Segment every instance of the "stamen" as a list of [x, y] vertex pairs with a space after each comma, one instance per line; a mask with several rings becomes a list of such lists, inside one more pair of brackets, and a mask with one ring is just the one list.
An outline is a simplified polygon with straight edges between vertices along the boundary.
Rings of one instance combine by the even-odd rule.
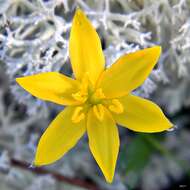
[[79, 92], [75, 93], [72, 94], [72, 97], [76, 100], [83, 103], [84, 102], [86, 101], [87, 97], [87, 95], [86, 94], [82, 94], [79, 90]]
[[75, 109], [71, 119], [73, 123], [78, 123], [85, 118], [85, 114], [82, 112], [83, 108], [81, 107], [76, 107], [76, 109]]
[[97, 104], [99, 105], [94, 105], [93, 108], [94, 113], [99, 121], [102, 121], [104, 116], [104, 108], [102, 104]]
[[106, 98], [105, 97], [105, 96], [101, 88], [100, 88], [96, 90], [94, 94], [94, 96], [95, 96], [100, 99]]
[[89, 78], [89, 77], [88, 73], [86, 73], [83, 78], [81, 82], [80, 90], [77, 92], [72, 94], [72, 97], [76, 100], [83, 103], [87, 100], [88, 96], [87, 98], [88, 94]]
[[112, 100], [112, 105], [109, 106], [109, 110], [113, 112], [118, 114], [123, 113], [124, 109], [123, 106], [119, 100], [115, 99]]

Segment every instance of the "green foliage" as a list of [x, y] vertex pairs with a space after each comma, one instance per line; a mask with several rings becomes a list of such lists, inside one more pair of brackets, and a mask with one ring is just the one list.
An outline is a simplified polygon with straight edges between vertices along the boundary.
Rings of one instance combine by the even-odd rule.
[[121, 150], [120, 165], [121, 169], [126, 175], [131, 171], [135, 172], [139, 172], [145, 167], [148, 162], [152, 152], [155, 150], [150, 143], [148, 143], [144, 137], [144, 134], [138, 134], [131, 142], [130, 144], [126, 145], [123, 146]]

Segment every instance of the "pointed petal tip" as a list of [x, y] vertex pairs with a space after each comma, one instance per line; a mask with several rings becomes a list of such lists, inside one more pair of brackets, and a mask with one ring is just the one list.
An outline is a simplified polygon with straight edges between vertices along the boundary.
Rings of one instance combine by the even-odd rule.
[[55, 160], [51, 159], [46, 159], [46, 157], [44, 157], [44, 153], [40, 150], [39, 149], [40, 141], [39, 141], [35, 156], [33, 163], [33, 166], [36, 167], [42, 167], [48, 165], [50, 165], [59, 160], [61, 158], [53, 159]]
[[18, 84], [22, 78], [23, 77], [18, 77], [20, 78], [16, 78], [15, 80]]
[[33, 166], [38, 167], [40, 167], [51, 164], [52, 163], [54, 162], [52, 161], [53, 162], [50, 161], [46, 161], [48, 160], [44, 158], [43, 154], [39, 151], [39, 147], [40, 141], [38, 143], [37, 149], [35, 155], [34, 161], [33, 162]]
[[105, 176], [106, 182], [110, 184], [113, 182], [113, 177], [115, 176], [112, 176], [108, 175], [110, 176]]
[[170, 130], [176, 126], [166, 117], [164, 113], [163, 114], [165, 121], [165, 126], [166, 126], [164, 130], [163, 130], [159, 132]]
[[169, 125], [167, 130], [169, 130], [175, 128], [175, 125], [169, 121], [169, 118], [168, 121]]
[[21, 87], [24, 81], [22, 80], [26, 77], [19, 77], [15, 79], [16, 83], [18, 83]]
[[37, 159], [37, 153], [33, 162], [32, 165], [36, 167], [41, 167], [39, 166], [45, 165]]
[[86, 24], [87, 18], [85, 14], [80, 8], [76, 8], [75, 14], [74, 15], [73, 19], [72, 23], [73, 21], [72, 25], [74, 25], [78, 27], [84, 26], [83, 25], [85, 22]]
[[85, 13], [78, 7], [77, 7], [74, 15], [74, 19], [80, 19], [81, 17], [85, 16]]
[[30, 76], [26, 76], [24, 77], [19, 77], [15, 79], [16, 83], [21, 86], [21, 87], [27, 91], [28, 91], [27, 88], [27, 86], [30, 81], [28, 80]]
[[38, 154], [38, 150], [35, 157], [35, 158], [32, 164], [34, 167], [41, 167], [47, 165], [49, 165], [54, 162], [46, 162], [40, 159]]
[[172, 132], [178, 129], [178, 126], [176, 125], [174, 125], [172, 126], [165, 131]]
[[79, 14], [82, 13], [82, 9], [81, 11], [80, 7], [77, 7], [75, 13], [75, 14]]

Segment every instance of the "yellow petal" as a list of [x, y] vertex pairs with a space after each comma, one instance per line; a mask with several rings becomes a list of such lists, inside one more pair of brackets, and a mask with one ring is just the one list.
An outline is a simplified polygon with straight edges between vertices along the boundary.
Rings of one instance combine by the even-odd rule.
[[70, 36], [69, 46], [70, 56], [72, 67], [76, 78], [80, 80], [82, 80], [83, 77], [87, 72], [88, 74], [91, 82], [94, 84], [102, 71], [103, 71], [105, 62], [100, 40], [98, 35], [93, 27], [90, 22], [85, 15], [80, 9], [77, 9], [73, 20]]
[[73, 107], [67, 107], [56, 117], [44, 133], [41, 138], [38, 145], [34, 163], [34, 165], [38, 166], [50, 164], [58, 160], [74, 146], [85, 132], [86, 130], [85, 124], [85, 120], [80, 121], [82, 122], [76, 123], [71, 122], [71, 118], [75, 108]]
[[126, 96], [119, 99], [124, 108], [124, 112], [121, 114], [113, 114], [113, 116], [117, 123], [130, 129], [134, 131], [141, 132], [145, 132], [149, 133], [156, 132], [160, 132], [168, 129], [172, 127], [172, 123], [170, 123], [170, 122], [163, 113], [159, 106], [154, 103], [150, 101], [130, 94]]
[[72, 97], [72, 93], [77, 92], [79, 88], [80, 85], [77, 81], [65, 76], [65, 75], [55, 72], [46, 72], [48, 73], [35, 74], [35, 75], [18, 78], [16, 80], [20, 86], [30, 93], [34, 96], [44, 100], [55, 102], [55, 103], [63, 105], [70, 105], [75, 104], [78, 102]]
[[145, 50], [140, 50], [134, 53], [127, 54], [119, 58], [110, 68], [103, 72], [99, 80], [98, 84], [102, 89], [104, 94], [109, 98], [113, 98], [120, 97], [126, 95], [131, 91], [135, 89], [141, 85], [148, 76], [156, 63], [157, 62], [161, 52], [161, 47], [157, 46], [153, 46], [155, 47], [144, 49]]
[[88, 115], [87, 126], [87, 131], [89, 139], [89, 143], [90, 149], [96, 161], [100, 167], [107, 181], [107, 182], [111, 183], [113, 179], [119, 148], [119, 139], [118, 130], [116, 125], [110, 113], [104, 108], [104, 112], [103, 119], [99, 120], [96, 116], [92, 108], [91, 110], [90, 110]]

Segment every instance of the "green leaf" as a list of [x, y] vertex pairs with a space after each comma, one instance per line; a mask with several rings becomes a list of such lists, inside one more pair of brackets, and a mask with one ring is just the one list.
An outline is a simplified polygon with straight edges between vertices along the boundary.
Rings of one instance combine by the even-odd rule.
[[122, 170], [125, 171], [125, 174], [129, 174], [127, 173], [131, 171], [136, 172], [140, 172], [145, 166], [148, 162], [151, 154], [154, 150], [152, 146], [145, 140], [143, 135], [139, 134], [133, 139], [132, 140], [130, 144], [124, 146], [121, 151], [120, 164]]

